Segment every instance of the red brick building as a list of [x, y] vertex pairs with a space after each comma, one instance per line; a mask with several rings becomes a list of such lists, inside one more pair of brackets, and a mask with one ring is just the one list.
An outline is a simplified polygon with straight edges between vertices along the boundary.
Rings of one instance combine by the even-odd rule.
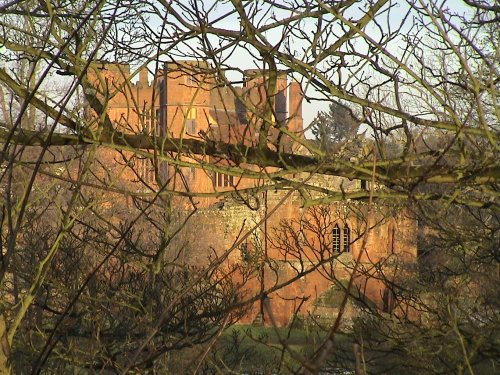
[[[256, 194], [244, 204], [241, 196], [220, 198], [211, 197], [197, 198], [198, 210], [179, 235], [179, 241], [192, 244], [194, 250], [184, 256], [184, 262], [199, 264], [207, 263], [207, 255], [215, 251], [219, 256], [232, 247], [236, 237], [260, 223], [250, 236], [229, 254], [228, 262], [255, 269], [251, 277], [245, 279], [242, 299], [249, 298], [282, 284], [287, 284], [266, 296], [273, 316], [279, 325], [287, 324], [293, 316], [334, 316], [339, 307], [321, 303], [334, 284], [345, 285], [351, 274], [356, 260], [360, 259], [359, 271], [354, 278], [358, 292], [383, 310], [389, 311], [398, 307], [387, 284], [404, 276], [407, 271], [400, 264], [412, 264], [416, 258], [416, 221], [402, 211], [392, 210], [386, 207], [376, 207], [368, 224], [366, 206], [360, 203], [343, 202], [316, 209], [305, 209], [298, 193], [283, 201], [286, 192], [267, 191]], [[168, 142], [168, 138], [194, 138], [218, 140], [234, 144], [255, 145], [259, 142], [260, 130], [272, 122], [267, 142], [270, 148], [293, 152], [299, 147], [288, 135], [280, 136], [285, 128], [292, 136], [303, 137], [302, 102], [303, 97], [300, 85], [279, 72], [271, 94], [266, 74], [256, 70], [244, 71], [241, 87], [226, 85], [224, 76], [203, 62], [181, 61], [174, 64], [166, 64], [150, 83], [147, 70], [141, 70], [137, 83], [131, 83], [129, 66], [116, 64], [102, 64], [99, 83], [102, 92], [110, 93], [107, 109], [108, 115], [122, 131], [147, 133]], [[232, 172], [227, 162], [200, 155], [182, 156], [181, 167], [174, 168], [166, 157], [124, 152], [118, 158], [107, 151], [100, 156], [107, 168], [120, 171], [116, 178], [126, 184], [140, 182], [144, 185], [166, 184], [169, 189], [199, 193], [213, 193], [219, 191], [234, 191], [263, 184], [265, 179], [245, 179]], [[336, 177], [314, 177], [308, 183], [345, 191], [361, 189], [360, 182]], [[263, 307], [262, 298], [258, 299], [243, 321], [250, 322], [263, 315], [265, 322], [271, 321], [269, 314]], [[204, 164], [219, 166], [218, 170], [204, 169]], [[177, 207], [184, 207], [180, 200]], [[172, 153], [171, 158], [180, 157]]]

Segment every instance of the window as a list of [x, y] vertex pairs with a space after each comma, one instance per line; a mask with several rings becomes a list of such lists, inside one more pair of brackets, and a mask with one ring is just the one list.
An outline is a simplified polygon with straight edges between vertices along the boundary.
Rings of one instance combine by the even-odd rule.
[[333, 251], [336, 252], [340, 252], [340, 229], [338, 225], [339, 224], [336, 224], [332, 232], [332, 239]]
[[165, 137], [167, 110], [167, 95], [166, 82], [162, 79], [159, 83], [160, 108], [156, 109], [156, 132], [157, 136], [161, 137]]
[[347, 224], [346, 226], [345, 224], [343, 231], [343, 251], [345, 252], [349, 252], [350, 250], [350, 229]]
[[198, 81], [195, 75], [193, 74], [188, 74], [184, 76], [185, 84], [188, 86], [193, 87], [197, 87], [198, 85]]
[[234, 184], [234, 177], [217, 172], [214, 172], [213, 177], [213, 182], [214, 186], [219, 187], [226, 187], [233, 186]]
[[393, 291], [387, 288], [385, 288], [383, 292], [383, 311], [387, 313], [391, 313], [394, 309], [395, 305], [395, 299]]
[[186, 133], [191, 134], [195, 134], [196, 130], [196, 120], [192, 119], [188, 119], [187, 121], [186, 119]]
[[139, 115], [139, 124], [138, 128], [141, 133], [146, 134], [150, 134], [151, 130], [151, 120], [150, 111], [148, 110], [143, 110]]
[[196, 119], [196, 108], [192, 107], [190, 107], [187, 112], [186, 114], [186, 118], [189, 119]]
[[159, 161], [158, 164], [158, 176], [160, 183], [166, 183], [169, 178], [169, 165], [167, 162], [163, 161]]
[[186, 133], [191, 134], [195, 134], [196, 132], [196, 108], [190, 107], [186, 113], [185, 128]]
[[216, 124], [209, 124], [209, 135], [210, 139], [216, 140], [220, 140], [219, 129], [218, 125]]
[[146, 183], [150, 184], [155, 182], [155, 166], [150, 158], [139, 158], [138, 161], [138, 173], [141, 179], [143, 179]]
[[162, 129], [163, 131], [162, 122], [162, 113], [163, 113], [162, 109], [158, 108], [155, 112], [155, 120], [156, 124], [155, 126], [156, 130], [156, 135], [159, 137], [163, 137], [164, 135]]
[[233, 186], [234, 184], [234, 180], [233, 176], [224, 175], [224, 186]]

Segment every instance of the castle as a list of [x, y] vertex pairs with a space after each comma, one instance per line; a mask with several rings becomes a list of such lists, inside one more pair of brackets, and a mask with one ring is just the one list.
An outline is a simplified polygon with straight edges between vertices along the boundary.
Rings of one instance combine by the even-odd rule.
[[[245, 294], [248, 298], [267, 290], [268, 307], [264, 309], [263, 298], [258, 299], [240, 322], [271, 321], [279, 325], [287, 325], [293, 317], [334, 318], [339, 306], [335, 298], [349, 279], [356, 261], [360, 259], [359, 270], [354, 282], [361, 303], [370, 303], [387, 312], [403, 308], [394, 300], [390, 286], [391, 282], [406, 275], [400, 264], [412, 264], [416, 259], [416, 221], [404, 211], [377, 206], [372, 214], [373, 219], [368, 222], [366, 205], [358, 202], [340, 202], [322, 207], [304, 208], [301, 194], [263, 188], [266, 178], [243, 178], [233, 171], [231, 163], [201, 155], [172, 155], [181, 167], [174, 168], [166, 159], [125, 155], [120, 179], [148, 185], [163, 185], [172, 190], [196, 194], [197, 210], [178, 236], [180, 240], [192, 245], [192, 251], [184, 256], [184, 261], [196, 264], [207, 262], [207, 254], [215, 251], [219, 255], [232, 248], [241, 234], [252, 229], [252, 234], [230, 252], [227, 259], [229, 263], [256, 268], [253, 276], [245, 279]], [[117, 128], [124, 132], [151, 134], [168, 142], [169, 138], [214, 140], [250, 146], [262, 143], [261, 133], [265, 130], [267, 147], [286, 152], [303, 152], [295, 139], [303, 139], [302, 101], [303, 94], [299, 83], [288, 79], [286, 74], [278, 72], [270, 95], [266, 72], [251, 70], [244, 71], [241, 88], [226, 84], [224, 74], [213, 70], [205, 62], [179, 61], [166, 64], [157, 72], [152, 83], [146, 69], [141, 70], [137, 82], [130, 82], [130, 68], [127, 64], [103, 63], [95, 83], [105, 96], [112, 93], [107, 103], [107, 113]], [[355, 191], [365, 187], [358, 181], [335, 177], [307, 177], [309, 184], [327, 187], [339, 191]], [[109, 154], [100, 154], [106, 169], [117, 160]], [[252, 196], [240, 192], [252, 187], [261, 187], [260, 191]], [[248, 170], [257, 173], [272, 173], [273, 169], [261, 170], [254, 166], [247, 166]], [[177, 207], [188, 210], [189, 203], [180, 199], [176, 203]], [[267, 129], [269, 120], [278, 125]], [[234, 192], [222, 196], [218, 192]], [[205, 169], [204, 164], [216, 167]], [[296, 176], [299, 182], [305, 176]]]

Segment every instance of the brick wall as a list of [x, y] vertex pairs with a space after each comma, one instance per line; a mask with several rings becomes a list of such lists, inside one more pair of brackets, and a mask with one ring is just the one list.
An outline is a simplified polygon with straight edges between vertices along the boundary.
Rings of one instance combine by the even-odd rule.
[[[250, 229], [278, 205], [274, 213], [255, 230], [245, 243], [231, 251], [223, 266], [228, 267], [239, 265], [241, 270], [233, 276], [237, 282], [245, 283], [241, 289], [242, 299], [248, 298], [293, 278], [300, 272], [331, 256], [334, 249], [333, 228], [338, 225], [340, 254], [335, 254], [335, 259], [268, 296], [273, 316], [280, 325], [286, 325], [296, 312], [304, 316], [326, 310], [323, 306], [320, 310], [314, 303], [337, 280], [348, 280], [355, 260], [361, 252], [361, 274], [356, 276], [355, 285], [381, 309], [386, 308], [387, 282], [405, 274], [401, 263], [411, 264], [416, 258], [416, 221], [404, 212], [376, 206], [373, 222], [377, 224], [367, 232], [367, 248], [362, 248], [363, 237], [367, 231], [367, 206], [361, 203], [347, 202], [334, 204], [315, 210], [304, 210], [299, 194], [294, 194], [279, 206], [285, 192], [268, 192], [250, 198], [251, 202], [244, 204], [238, 199], [195, 198], [199, 208], [172, 245], [176, 249], [186, 248], [180, 254], [184, 262], [199, 265], [206, 264], [232, 247], [236, 239]], [[130, 75], [128, 65], [104, 66], [99, 84], [103, 93], [119, 89], [108, 103], [108, 115], [126, 132], [154, 132], [160, 136], [187, 137], [200, 137], [206, 135], [221, 141], [251, 144], [255, 142], [261, 122], [253, 112], [262, 109], [268, 99], [265, 76], [255, 71], [246, 72], [245, 86], [234, 90], [218, 85], [214, 76], [206, 73], [207, 64], [186, 61], [166, 65], [154, 81], [148, 82], [148, 74], [141, 70], [137, 84], [126, 83]], [[98, 157], [101, 161], [101, 173], [126, 184], [138, 179], [131, 169], [137, 170], [149, 180], [155, 180], [149, 171], [154, 168], [170, 179], [169, 188], [199, 192], [209, 192], [254, 186], [254, 181], [233, 177], [230, 186], [217, 186], [222, 179], [210, 171], [188, 167], [176, 169], [136, 158], [132, 153], [119, 154], [113, 151], [99, 151]], [[302, 130], [302, 90], [297, 82], [288, 83], [285, 75], [279, 75], [275, 97], [274, 117], [279, 121], [288, 121], [288, 128], [299, 135]], [[351, 191], [359, 188], [358, 182], [334, 177], [324, 178], [310, 179], [309, 183], [340, 190]], [[257, 300], [241, 322], [252, 322], [263, 309]], [[284, 136], [280, 147], [289, 151], [294, 147], [290, 139]], [[189, 203], [180, 199], [173, 204], [181, 210], [189, 207]], [[345, 247], [344, 228], [349, 228], [349, 247]], [[271, 143], [276, 142], [277, 130], [268, 138]], [[285, 237], [287, 225], [289, 229], [288, 237], [301, 234], [294, 240]], [[265, 323], [269, 323], [269, 316], [264, 314]], [[204, 162], [217, 162], [206, 158]], [[242, 104], [241, 97], [249, 102]], [[185, 157], [185, 162], [195, 162]]]

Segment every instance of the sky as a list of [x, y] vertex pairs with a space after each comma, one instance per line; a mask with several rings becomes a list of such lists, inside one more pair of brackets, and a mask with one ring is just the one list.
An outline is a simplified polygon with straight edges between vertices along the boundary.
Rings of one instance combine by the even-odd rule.
[[[228, 16], [226, 14], [232, 10], [232, 4], [214, 0], [208, 1], [197, 1], [198, 6], [206, 10], [211, 9], [211, 19], [220, 19], [215, 25], [223, 29], [236, 30], [240, 30], [240, 22], [238, 16], [234, 13]], [[253, 69], [262, 67], [261, 56], [241, 47], [240, 49], [233, 51], [226, 61], [228, 65], [242, 69]], [[386, 19], [382, 19], [382, 31], [374, 27], [367, 28], [370, 34], [376, 34], [398, 26], [401, 21], [407, 7], [406, 2], [401, 0], [395, 8], [391, 10], [390, 16]], [[327, 111], [329, 103], [325, 101], [312, 101], [304, 101], [303, 108], [304, 126], [309, 125], [319, 111]], [[244, 4], [249, 4], [247, 10], [255, 10], [257, 13], [256, 19], [262, 24], [268, 24], [271, 17], [279, 18], [286, 17], [288, 13], [274, 7], [269, 11], [261, 7], [258, 9], [254, 8], [256, 1], [252, 1]], [[278, 44], [282, 37], [282, 28], [276, 28], [264, 35], [272, 45]], [[350, 13], [343, 15], [347, 18], [356, 20], [363, 14], [361, 7], [367, 3], [362, 2], [351, 8]], [[307, 37], [311, 36], [316, 26], [314, 20], [308, 20], [300, 25], [301, 29]], [[459, 10], [466, 9], [462, 0], [449, 0], [444, 3], [447, 8]], [[310, 84], [306, 94], [312, 96], [318, 96]], [[302, 42], [295, 39], [296, 43], [293, 47], [298, 51], [305, 46], [301, 45]], [[241, 74], [234, 74], [228, 73], [228, 76], [237, 80], [241, 79]], [[357, 48], [367, 48], [363, 41], [357, 41]], [[179, 48], [186, 48], [186, 51], [194, 47], [191, 41], [188, 45]], [[215, 45], [217, 45], [217, 37], [213, 37], [209, 40]], [[401, 32], [404, 33], [408, 28], [407, 24], [403, 24]], [[188, 0], [180, 2], [190, 9]], [[279, 5], [290, 1], [275, 1], [274, 3]], [[336, 32], [340, 35], [345, 32], [337, 28]], [[335, 36], [325, 44], [335, 41]], [[412, 22], [411, 16], [405, 22]]]
[[[241, 69], [248, 69], [262, 67], [260, 56], [256, 56], [247, 50], [241, 48], [233, 52], [229, 58], [228, 56], [227, 64]], [[328, 107], [329, 103], [324, 101], [304, 101], [303, 108], [304, 126], [309, 125], [319, 111], [326, 111]], [[216, 0], [209, 1], [197, 1], [198, 5], [208, 9], [213, 6], [212, 16], [214, 19], [226, 14], [232, 6]], [[233, 30], [239, 30], [240, 24], [237, 16], [234, 14], [227, 17], [223, 17], [217, 24], [218, 27]], [[274, 7], [272, 12], [268, 12], [264, 9], [260, 9], [258, 14], [262, 14], [260, 20], [264, 23], [268, 22], [271, 15], [277, 18], [283, 17], [287, 15], [284, 11], [277, 10]], [[277, 44], [280, 40], [282, 36], [282, 29], [276, 28], [265, 35], [272, 44]], [[404, 12], [402, 8], [395, 10], [387, 21], [386, 28], [396, 24]], [[314, 21], [310, 20], [301, 25], [302, 31], [311, 35], [315, 27]], [[462, 9], [466, 10], [462, 1], [458, 0], [446, 1], [447, 6], [451, 8]], [[352, 14], [346, 15], [354, 19], [359, 18], [361, 12], [354, 10]], [[151, 27], [160, 27], [160, 20], [151, 20]], [[313, 89], [310, 85], [306, 94], [316, 96]], [[241, 79], [241, 75], [233, 74], [228, 76], [237, 80]], [[302, 47], [301, 42], [297, 42], [294, 48], [299, 51]], [[188, 52], [192, 45], [180, 46], [181, 53], [184, 47]], [[190, 2], [186, 0], [182, 4], [189, 6]], [[274, 3], [286, 3], [283, 1], [278, 1]], [[217, 42], [214, 36], [212, 43]], [[250, 2], [250, 4], [255, 4], [258, 2]], [[406, 3], [401, 0], [401, 4]], [[166, 56], [161, 58], [165, 60]]]

